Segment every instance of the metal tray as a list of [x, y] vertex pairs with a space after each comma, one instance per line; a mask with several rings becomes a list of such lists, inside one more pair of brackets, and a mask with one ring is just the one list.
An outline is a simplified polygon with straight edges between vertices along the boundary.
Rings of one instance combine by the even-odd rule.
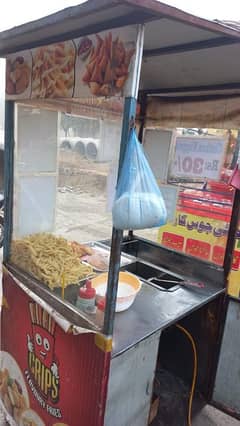
[[[89, 242], [85, 244], [83, 244], [92, 248], [98, 253], [103, 255], [108, 260], [108, 264], [109, 266], [110, 252], [110, 247], [99, 242]], [[134, 262], [135, 260], [136, 259], [132, 256], [126, 254], [122, 254], [121, 256], [120, 265], [122, 267], [129, 264]], [[94, 270], [95, 272], [99, 273], [108, 271], [108, 266], [106, 269], [102, 269], [96, 268], [86, 261], [85, 262], [85, 263], [90, 265]]]

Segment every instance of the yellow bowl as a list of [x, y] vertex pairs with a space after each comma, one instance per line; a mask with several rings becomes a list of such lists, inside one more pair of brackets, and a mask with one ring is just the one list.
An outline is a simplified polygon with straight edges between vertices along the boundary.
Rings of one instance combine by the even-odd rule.
[[[119, 275], [118, 289], [116, 307], [116, 312], [120, 312], [126, 310], [131, 306], [134, 301], [137, 294], [141, 288], [141, 283], [139, 279], [135, 276], [127, 272], [120, 272]], [[98, 300], [104, 298], [106, 294], [107, 288], [108, 273], [103, 273], [92, 279], [92, 285], [96, 290], [96, 296]]]

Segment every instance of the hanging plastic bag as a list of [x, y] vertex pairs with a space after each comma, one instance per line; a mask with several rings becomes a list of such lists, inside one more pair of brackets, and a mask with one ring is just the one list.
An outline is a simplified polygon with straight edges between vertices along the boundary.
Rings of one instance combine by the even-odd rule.
[[156, 180], [145, 156], [142, 145], [138, 141], [135, 130], [133, 128], [130, 132], [129, 142], [127, 146], [125, 156], [119, 178], [112, 210], [113, 224], [116, 229], [139, 229], [150, 228], [160, 226], [166, 223], [167, 214], [165, 204]]

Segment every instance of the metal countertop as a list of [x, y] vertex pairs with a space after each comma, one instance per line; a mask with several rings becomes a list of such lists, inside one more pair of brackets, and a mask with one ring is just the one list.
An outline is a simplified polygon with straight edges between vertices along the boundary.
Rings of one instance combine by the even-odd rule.
[[[124, 312], [116, 313], [114, 327], [112, 357], [116, 357], [152, 334], [169, 326], [177, 322], [182, 318], [206, 304], [223, 293], [226, 290], [215, 282], [201, 280], [205, 286], [204, 288], [193, 288], [180, 286], [174, 291], [170, 292], [161, 290], [142, 280], [142, 286], [132, 306]], [[56, 309], [60, 313], [75, 325], [92, 329], [91, 324], [81, 316], [74, 306], [65, 307], [60, 299], [46, 288], [42, 288], [34, 279], [26, 276], [11, 265], [7, 265], [10, 271], [31, 290]]]
[[143, 281], [141, 290], [138, 294], [132, 306], [126, 311], [116, 314], [115, 319], [113, 341], [113, 348], [112, 357], [116, 357], [142, 340], [159, 330], [167, 327], [177, 322], [182, 318], [209, 302], [225, 291], [223, 288], [216, 288], [216, 286], [205, 283], [205, 288], [191, 288], [181, 287], [173, 292], [162, 291], [144, 282]]

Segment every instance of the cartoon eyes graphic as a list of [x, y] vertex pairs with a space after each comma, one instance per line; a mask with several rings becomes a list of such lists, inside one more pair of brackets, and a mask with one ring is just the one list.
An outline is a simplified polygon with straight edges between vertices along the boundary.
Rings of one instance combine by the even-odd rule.
[[48, 351], [50, 350], [50, 344], [47, 338], [44, 338], [43, 342], [44, 348], [47, 352]]
[[36, 333], [35, 338], [35, 340], [38, 346], [41, 346], [43, 343], [44, 348], [47, 352], [50, 351], [50, 345], [49, 341], [45, 336], [44, 340], [39, 333]]
[[35, 338], [37, 345], [40, 345], [38, 346], [42, 345], [42, 338], [40, 334], [38, 333], [36, 333]]

